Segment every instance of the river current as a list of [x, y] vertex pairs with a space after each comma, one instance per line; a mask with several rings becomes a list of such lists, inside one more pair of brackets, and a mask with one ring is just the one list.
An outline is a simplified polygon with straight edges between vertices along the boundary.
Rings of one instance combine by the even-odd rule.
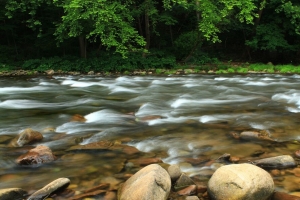
[[[204, 181], [218, 166], [217, 164], [201, 163], [193, 165], [187, 160], [203, 157], [213, 160], [226, 153], [239, 158], [241, 163], [253, 159], [252, 154], [258, 151], [265, 152], [265, 157], [280, 155], [291, 155], [300, 148], [298, 141], [300, 141], [300, 75], [268, 75], [254, 74], [252, 75], [197, 75], [175, 76], [132, 76], [111, 77], [77, 76], [29, 77], [6, 77], [0, 79], [0, 188], [20, 187], [29, 190], [36, 190], [58, 177], [67, 177], [71, 179], [71, 186], [79, 190], [90, 187], [121, 172], [128, 158], [124, 155], [107, 154], [84, 152], [69, 152], [69, 148], [75, 145], [83, 145], [103, 140], [120, 141], [127, 145], [133, 146], [150, 156], [161, 158], [164, 163], [171, 164], [180, 164], [182, 170], [191, 176], [198, 176]], [[29, 149], [41, 144], [50, 147], [58, 158], [55, 162], [34, 168], [15, 165], [15, 159]], [[43, 133], [44, 137], [42, 141], [29, 146], [20, 148], [7, 146], [8, 142], [26, 128], [31, 128]], [[282, 173], [275, 184], [278, 190], [289, 192], [294, 192], [300, 189], [299, 178], [294, 173], [287, 170]], [[277, 143], [273, 145], [261, 141], [245, 140], [237, 140], [230, 135], [231, 131], [239, 132], [244, 131], [265, 131]], [[70, 120], [75, 113], [84, 116], [86, 122], [75, 122]]]

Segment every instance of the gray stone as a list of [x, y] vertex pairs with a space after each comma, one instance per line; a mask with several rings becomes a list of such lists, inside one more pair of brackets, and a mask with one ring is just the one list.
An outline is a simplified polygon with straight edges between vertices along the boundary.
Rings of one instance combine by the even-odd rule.
[[45, 199], [51, 194], [58, 190], [62, 189], [67, 188], [70, 183], [70, 180], [67, 178], [59, 178], [46, 185], [46, 186], [32, 194], [27, 200], [38, 200]]
[[157, 164], [152, 164], [143, 168], [127, 180], [119, 190], [118, 195], [118, 200], [166, 200], [170, 192], [171, 186], [171, 180], [167, 171]]
[[27, 194], [27, 192], [19, 188], [10, 188], [6, 189], [0, 189], [0, 199], [3, 200], [20, 200], [24, 199], [24, 198]]
[[283, 156], [279, 156], [267, 158], [261, 159], [254, 161], [253, 160], [253, 165], [254, 164], [262, 168], [269, 169], [280, 169], [296, 167], [297, 165], [297, 164], [293, 157], [289, 155], [281, 155]]
[[190, 177], [183, 173], [182, 173], [178, 180], [176, 182], [174, 186], [175, 191], [178, 191], [191, 185], [195, 185], [195, 183]]
[[266, 200], [273, 194], [274, 190], [274, 183], [272, 178], [270, 174], [264, 170], [254, 165], [245, 163], [246, 164], [236, 164], [228, 165], [221, 167], [215, 172], [211, 178], [208, 183], [208, 194], [212, 200]]
[[180, 177], [182, 173], [179, 165], [175, 164], [177, 165], [170, 165], [167, 170], [169, 174], [172, 181], [173, 182], [174, 182]]

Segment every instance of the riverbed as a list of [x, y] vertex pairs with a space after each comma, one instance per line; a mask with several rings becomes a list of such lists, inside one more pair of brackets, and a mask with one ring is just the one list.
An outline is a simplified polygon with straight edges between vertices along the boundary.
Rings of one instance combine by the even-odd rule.
[[[71, 179], [71, 187], [77, 191], [81, 191], [113, 178], [117, 180], [120, 174], [133, 173], [140, 168], [131, 164], [130, 159], [140, 159], [122, 152], [94, 151], [73, 151], [74, 147], [104, 141], [135, 147], [141, 152], [140, 156], [161, 159], [165, 166], [178, 163], [183, 171], [191, 176], [197, 176], [200, 181], [207, 182], [211, 174], [223, 163], [213, 162], [225, 153], [238, 158], [239, 163], [248, 162], [263, 157], [282, 155], [294, 155], [294, 152], [300, 149], [300, 75], [253, 74], [251, 75], [218, 75], [126, 76], [114, 77], [78, 76], [2, 77], [0, 83], [0, 188], [20, 187], [29, 191], [39, 189], [56, 178], [65, 177]], [[18, 157], [38, 145], [49, 146], [57, 158], [55, 162], [36, 167], [18, 166], [15, 161]], [[280, 170], [274, 177], [277, 190], [291, 193], [300, 189], [297, 169]], [[42, 133], [44, 137], [43, 141], [22, 147], [9, 147], [9, 142], [27, 127]], [[272, 141], [234, 139], [232, 132], [238, 134], [243, 131], [265, 132]], [[85, 121], [71, 121], [74, 114], [84, 117]]]

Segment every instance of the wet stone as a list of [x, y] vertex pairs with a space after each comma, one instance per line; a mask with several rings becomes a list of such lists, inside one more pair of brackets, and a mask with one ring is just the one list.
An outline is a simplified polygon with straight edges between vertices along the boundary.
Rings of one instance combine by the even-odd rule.
[[57, 191], [62, 190], [66, 188], [67, 188], [70, 183], [70, 180], [67, 178], [61, 178], [57, 179], [48, 184], [41, 189], [32, 194], [27, 200], [37, 200], [44, 199], [50, 195], [51, 194], [55, 193]]
[[31, 165], [38, 166], [44, 163], [48, 163], [54, 161], [56, 158], [52, 153], [51, 149], [46, 146], [40, 145], [35, 148], [30, 150], [24, 155], [19, 156], [16, 161], [19, 165]]
[[174, 182], [180, 177], [182, 173], [179, 165], [175, 164], [177, 165], [173, 165], [169, 166], [167, 170], [172, 181], [173, 182]]
[[10, 146], [21, 147], [27, 144], [29, 144], [40, 141], [43, 139], [43, 135], [40, 132], [32, 130], [33, 129], [28, 128], [21, 132], [18, 137], [17, 137], [11, 141]]
[[262, 168], [269, 169], [280, 169], [296, 167], [297, 165], [296, 160], [295, 162], [294, 158], [289, 155], [281, 155], [283, 156], [278, 156], [267, 158], [257, 160], [253, 161], [253, 165], [254, 164]]
[[195, 185], [194, 181], [188, 176], [186, 174], [182, 173], [178, 180], [176, 182], [174, 186], [174, 190], [177, 191], [178, 191], [191, 185]]
[[272, 196], [271, 200], [300, 200], [300, 197], [296, 196], [281, 192], [274, 192], [273, 196]]
[[197, 193], [197, 186], [195, 185], [191, 185], [187, 187], [178, 191], [177, 194], [182, 195], [183, 197], [183, 195], [187, 196], [194, 195]]
[[134, 166], [146, 166], [150, 164], [158, 163], [162, 163], [162, 160], [159, 158], [137, 158], [139, 159], [134, 159], [127, 161], [134, 164]]
[[20, 200], [24, 199], [24, 198], [27, 194], [28, 193], [20, 188], [8, 188], [6, 189], [0, 189], [0, 199], [3, 200]]

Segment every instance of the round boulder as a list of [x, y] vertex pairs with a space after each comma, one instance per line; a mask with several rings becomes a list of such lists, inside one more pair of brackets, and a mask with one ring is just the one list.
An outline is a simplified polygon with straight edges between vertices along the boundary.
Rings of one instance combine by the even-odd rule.
[[152, 164], [143, 168], [127, 180], [120, 189], [118, 195], [118, 200], [147, 200], [151, 199], [160, 200], [166, 200], [170, 192], [171, 186], [171, 180], [169, 175], [167, 171], [157, 164]]
[[223, 166], [216, 170], [211, 178], [208, 183], [208, 193], [212, 200], [265, 200], [269, 198], [273, 194], [274, 190], [274, 183], [272, 178], [270, 174], [264, 170], [254, 165], [245, 163], [246, 164], [235, 164]]

